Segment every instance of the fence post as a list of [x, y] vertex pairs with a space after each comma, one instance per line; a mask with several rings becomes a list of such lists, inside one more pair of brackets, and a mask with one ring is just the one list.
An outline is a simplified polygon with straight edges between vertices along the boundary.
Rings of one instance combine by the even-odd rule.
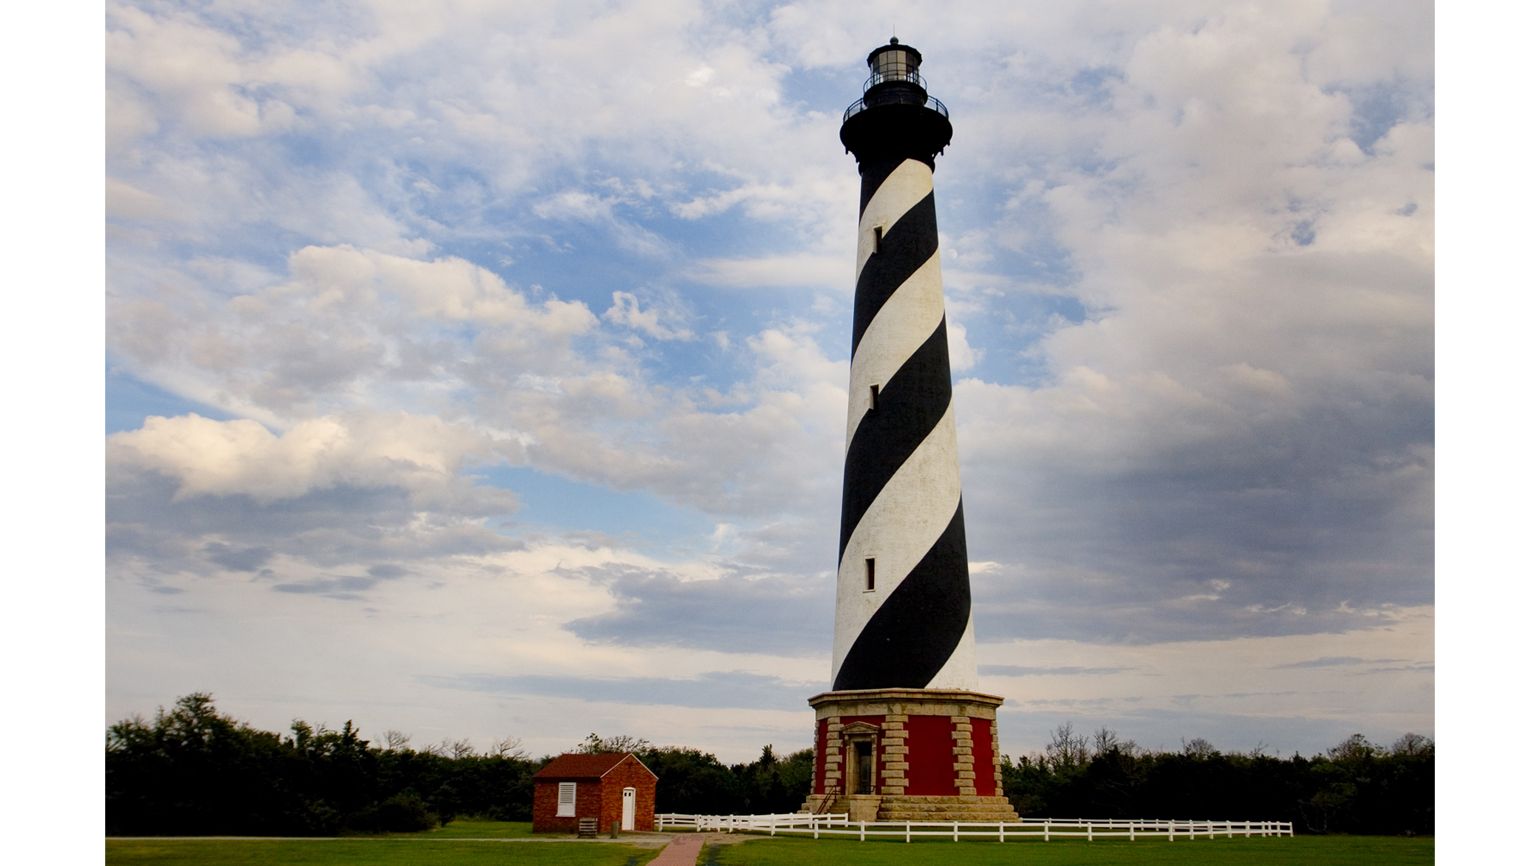
[[906, 819], [905, 826], [905, 840], [906, 844], [910, 843], [911, 839], [911, 822]]
[[866, 822], [863, 820], [859, 822], [859, 841], [864, 842], [865, 840], [865, 828]]
[[1088, 820], [1086, 823], [1087, 841], [1094, 841], [1094, 822]]
[[999, 839], [1002, 844], [1006, 841], [1005, 834], [1005, 824], [1003, 821], [999, 823]]
[[1168, 842], [1174, 842], [1175, 834], [1175, 823], [1174, 819], [1168, 819], [1167, 823], [1168, 825]]

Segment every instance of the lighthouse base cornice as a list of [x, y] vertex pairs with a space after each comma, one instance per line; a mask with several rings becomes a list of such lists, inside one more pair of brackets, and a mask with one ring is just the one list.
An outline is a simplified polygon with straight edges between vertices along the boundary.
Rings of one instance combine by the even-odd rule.
[[827, 691], [809, 698], [808, 702], [820, 719], [831, 714], [846, 715], [866, 715], [876, 713], [909, 713], [908, 707], [919, 709], [921, 713], [933, 715], [942, 709], [951, 709], [953, 714], [993, 719], [997, 708], [1005, 702], [1003, 697], [962, 689], [934, 689], [891, 688]]

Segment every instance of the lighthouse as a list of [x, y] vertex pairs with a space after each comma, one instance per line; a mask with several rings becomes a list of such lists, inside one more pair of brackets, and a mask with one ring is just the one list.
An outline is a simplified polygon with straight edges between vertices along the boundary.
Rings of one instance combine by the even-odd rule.
[[839, 138], [857, 162], [861, 180], [849, 390], [830, 690], [808, 699], [815, 712], [815, 768], [807, 810], [849, 812], [852, 820], [1017, 820], [1001, 790], [996, 712], [1003, 699], [978, 692], [972, 612], [933, 183], [936, 158], [951, 141], [952, 127], [946, 107], [927, 92], [919, 51], [894, 39], [870, 52], [864, 93], [845, 112]]

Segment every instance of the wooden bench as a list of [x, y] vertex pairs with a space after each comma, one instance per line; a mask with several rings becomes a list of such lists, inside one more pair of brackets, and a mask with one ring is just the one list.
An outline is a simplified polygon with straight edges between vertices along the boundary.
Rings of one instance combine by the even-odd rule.
[[593, 817], [584, 817], [578, 819], [578, 830], [577, 835], [581, 838], [597, 838], [597, 818]]

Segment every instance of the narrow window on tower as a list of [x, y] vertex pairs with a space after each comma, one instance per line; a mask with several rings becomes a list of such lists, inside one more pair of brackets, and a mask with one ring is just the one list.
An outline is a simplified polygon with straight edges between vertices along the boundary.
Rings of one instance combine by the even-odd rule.
[[877, 411], [879, 403], [879, 384], [870, 384], [870, 410], [874, 412]]
[[883, 236], [883, 229], [881, 225], [874, 227], [874, 233], [873, 254], [877, 253], [881, 251], [882, 240]]
[[866, 591], [875, 591], [875, 558], [870, 557], [865, 559], [865, 587]]

